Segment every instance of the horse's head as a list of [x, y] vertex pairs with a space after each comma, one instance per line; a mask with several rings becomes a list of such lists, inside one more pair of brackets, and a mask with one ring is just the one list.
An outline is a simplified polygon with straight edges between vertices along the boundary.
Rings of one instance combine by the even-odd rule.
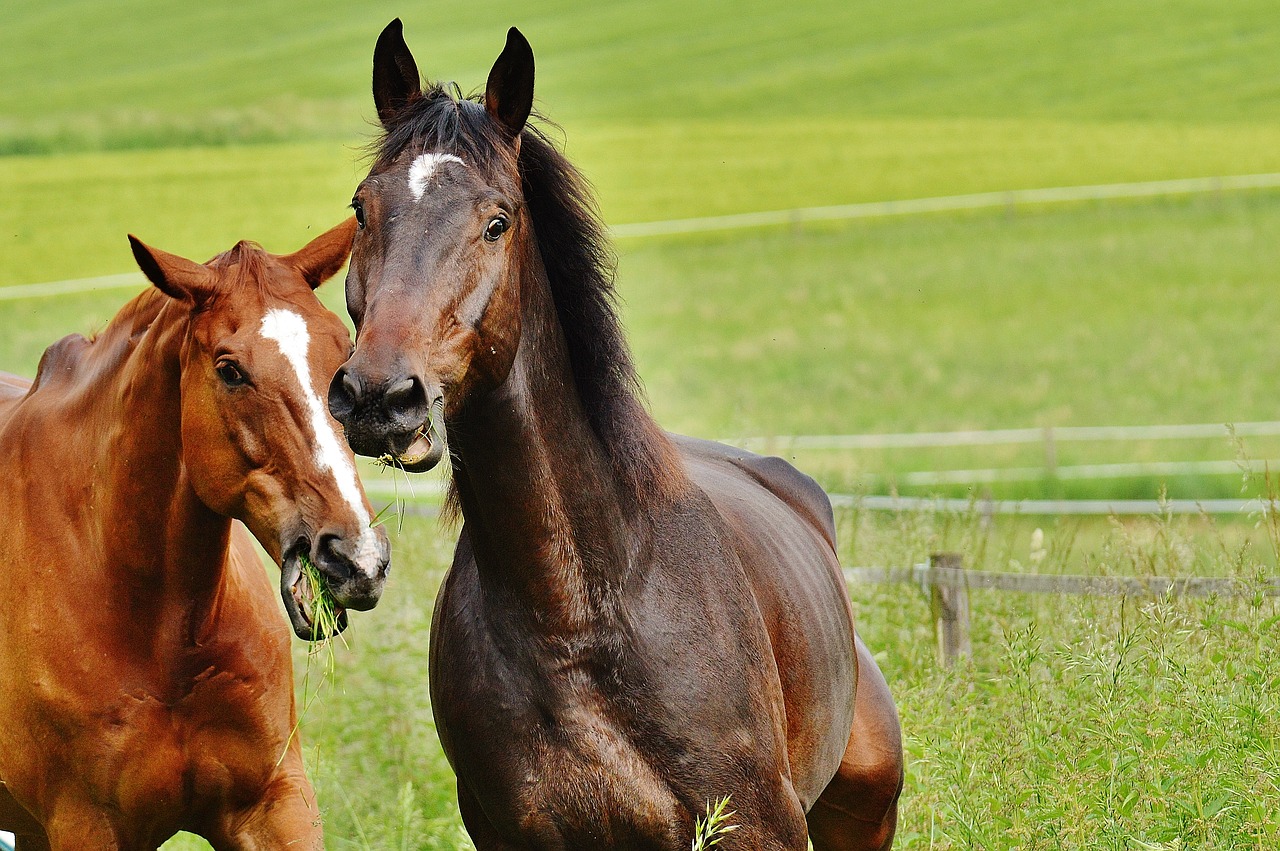
[[423, 92], [416, 64], [402, 37], [399, 19], [381, 33], [374, 54], [373, 88], [378, 114], [387, 134], [376, 162], [352, 201], [358, 223], [347, 281], [347, 307], [358, 329], [355, 354], [334, 376], [328, 395], [330, 411], [343, 424], [352, 447], [360, 454], [389, 457], [409, 471], [432, 468], [444, 450], [443, 416], [475, 390], [496, 387], [507, 378], [519, 344], [522, 307], [518, 271], [535, 246], [517, 165], [522, 131], [532, 107], [534, 66], [529, 42], [514, 28], [490, 73], [482, 103], [455, 97], [440, 85]]
[[339, 627], [346, 626], [345, 609], [372, 609], [381, 595], [389, 564], [389, 546], [384, 529], [371, 525], [370, 507], [356, 474], [354, 459], [321, 401], [329, 378], [351, 353], [350, 337], [342, 321], [319, 302], [312, 290], [339, 270], [347, 258], [356, 221], [350, 219], [292, 255], [276, 256], [243, 242], [204, 265], [146, 246], [130, 235], [135, 259], [154, 286], [189, 310], [180, 358], [182, 452], [185, 472], [195, 493], [211, 510], [243, 521], [282, 569], [281, 592], [295, 632], [305, 640], [315, 637], [313, 593], [301, 569], [302, 557], [310, 558], [339, 606]]

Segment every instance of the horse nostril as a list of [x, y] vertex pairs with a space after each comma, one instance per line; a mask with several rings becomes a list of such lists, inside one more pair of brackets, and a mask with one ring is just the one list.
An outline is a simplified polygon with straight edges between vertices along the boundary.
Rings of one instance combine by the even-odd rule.
[[398, 381], [388, 387], [384, 394], [384, 404], [388, 413], [394, 416], [417, 410], [426, 407], [426, 394], [422, 382], [415, 376], [409, 376]]
[[348, 555], [342, 549], [342, 538], [335, 534], [327, 533], [321, 535], [316, 542], [315, 553], [315, 561], [325, 574], [339, 581], [344, 581], [352, 577], [356, 572], [355, 566]]
[[335, 375], [330, 384], [328, 395], [328, 403], [331, 414], [342, 423], [351, 415], [360, 399], [361, 391], [361, 384], [358, 378], [344, 366]]

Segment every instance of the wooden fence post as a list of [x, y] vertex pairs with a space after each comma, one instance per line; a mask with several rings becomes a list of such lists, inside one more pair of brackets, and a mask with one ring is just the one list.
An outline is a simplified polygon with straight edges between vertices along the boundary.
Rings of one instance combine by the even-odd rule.
[[[963, 585], [942, 584], [932, 581], [932, 576], [929, 583], [931, 611], [937, 633], [939, 663], [945, 668], [951, 668], [959, 657], [971, 658], [972, 653], [970, 635], [970, 615], [968, 589]], [[962, 556], [957, 553], [935, 553], [930, 555], [930, 570], [942, 568], [963, 570]]]

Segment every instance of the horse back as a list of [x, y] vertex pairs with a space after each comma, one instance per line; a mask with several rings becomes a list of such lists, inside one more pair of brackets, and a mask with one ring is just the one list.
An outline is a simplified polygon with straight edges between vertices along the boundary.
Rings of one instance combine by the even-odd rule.
[[788, 745], [794, 785], [807, 808], [837, 769], [852, 725], [857, 666], [851, 607], [837, 555], [834, 516], [828, 497], [816, 482], [780, 458], [765, 457], [713, 442], [676, 436], [675, 441], [692, 482], [702, 490], [725, 521], [768, 633], [787, 707]]

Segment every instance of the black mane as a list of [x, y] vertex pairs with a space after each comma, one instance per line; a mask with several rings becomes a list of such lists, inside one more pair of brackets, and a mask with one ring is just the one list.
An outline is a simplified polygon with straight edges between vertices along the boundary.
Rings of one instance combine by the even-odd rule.
[[405, 150], [450, 152], [492, 175], [516, 170], [565, 341], [578, 394], [591, 425], [612, 462], [617, 476], [639, 503], [668, 495], [684, 480], [674, 448], [646, 410], [643, 394], [618, 315], [614, 280], [616, 265], [605, 224], [601, 221], [590, 184], [538, 128], [527, 124], [522, 132], [517, 163], [511, 163], [511, 145], [477, 98], [464, 98], [455, 86], [436, 85], [413, 97], [386, 122], [385, 133], [376, 143], [373, 172], [387, 167]]

